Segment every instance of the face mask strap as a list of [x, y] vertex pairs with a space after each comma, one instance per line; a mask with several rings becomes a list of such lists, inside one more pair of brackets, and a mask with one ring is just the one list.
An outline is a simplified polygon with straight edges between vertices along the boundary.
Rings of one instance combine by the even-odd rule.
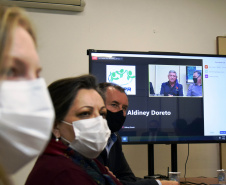
[[73, 126], [73, 125], [63, 120], [61, 122], [66, 124], [69, 125]]
[[62, 139], [67, 145], [71, 145], [69, 144], [72, 143], [63, 137], [61, 137], [61, 141]]
[[[66, 139], [65, 138], [61, 136], [60, 139], [61, 137], [61, 141], [62, 140], [68, 144], [69, 146], [71, 142]], [[73, 125], [63, 120], [61, 120], [61, 122], [71, 126], [73, 126]]]

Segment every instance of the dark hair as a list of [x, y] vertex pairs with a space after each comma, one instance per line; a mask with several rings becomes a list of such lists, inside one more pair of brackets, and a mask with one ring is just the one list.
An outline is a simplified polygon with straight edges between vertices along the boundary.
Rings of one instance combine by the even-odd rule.
[[66, 115], [69, 109], [79, 90], [84, 89], [93, 89], [95, 90], [102, 96], [98, 90], [97, 88], [97, 84], [96, 79], [94, 76], [90, 75], [82, 75], [82, 76], [67, 78], [61, 79], [54, 82], [48, 86], [48, 87], [55, 111], [55, 125], [57, 121], [58, 122], [62, 121]]
[[197, 70], [193, 72], [198, 74], [198, 77], [201, 76], [201, 72]]
[[114, 87], [114, 88], [122, 93], [125, 93], [125, 89], [120, 86], [116, 84], [107, 82], [102, 82], [104, 83], [99, 83], [98, 86], [99, 91], [103, 92], [102, 93], [102, 97], [105, 101], [105, 97], [106, 93], [108, 87]]

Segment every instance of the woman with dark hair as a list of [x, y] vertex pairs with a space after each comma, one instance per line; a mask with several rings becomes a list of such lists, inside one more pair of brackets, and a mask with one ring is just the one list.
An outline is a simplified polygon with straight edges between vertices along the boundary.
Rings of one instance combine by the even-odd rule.
[[107, 125], [106, 117], [107, 111], [103, 100], [97, 89], [96, 81], [95, 77], [88, 75], [84, 75], [79, 77], [62, 79], [55, 82], [49, 85], [49, 91], [54, 105], [56, 116], [53, 132], [53, 137], [43, 154], [38, 159], [27, 180], [26, 185], [71, 185], [120, 185], [121, 183], [100, 163], [95, 159], [102, 151], [106, 145], [110, 135], [110, 131]]

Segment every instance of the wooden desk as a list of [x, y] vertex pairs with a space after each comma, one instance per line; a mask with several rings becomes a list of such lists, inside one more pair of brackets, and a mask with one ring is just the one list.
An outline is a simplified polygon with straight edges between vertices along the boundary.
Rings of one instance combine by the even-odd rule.
[[183, 178], [180, 179], [180, 184], [183, 185], [205, 185], [214, 184], [218, 184], [218, 180], [217, 178], [213, 178], [197, 177], [189, 177], [185, 179]]

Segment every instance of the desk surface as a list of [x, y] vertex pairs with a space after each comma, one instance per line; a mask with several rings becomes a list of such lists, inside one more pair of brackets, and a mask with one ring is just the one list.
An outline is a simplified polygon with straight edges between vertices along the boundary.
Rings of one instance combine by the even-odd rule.
[[180, 181], [181, 183], [179, 184], [184, 185], [207, 185], [214, 184], [218, 184], [218, 180], [217, 178], [213, 178], [199, 177], [187, 177], [189, 178], [184, 179], [186, 178], [181, 178]]

